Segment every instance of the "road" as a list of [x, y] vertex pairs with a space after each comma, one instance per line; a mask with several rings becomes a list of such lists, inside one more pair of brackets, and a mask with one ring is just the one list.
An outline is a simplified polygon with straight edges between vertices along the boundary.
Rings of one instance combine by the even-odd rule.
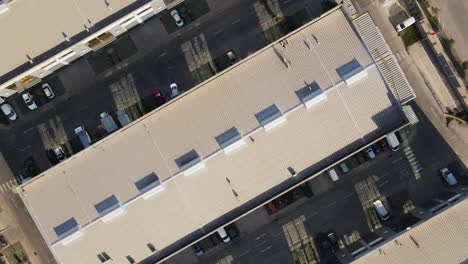
[[430, 2], [439, 9], [438, 16], [439, 14], [440, 22], [441, 26], [444, 32], [446, 32], [449, 37], [455, 40], [455, 49], [462, 62], [468, 60], [468, 29], [466, 25], [468, 25], [468, 16], [466, 15], [468, 12], [468, 2], [465, 0], [453, 0], [449, 1], [445, 0], [431, 0]]

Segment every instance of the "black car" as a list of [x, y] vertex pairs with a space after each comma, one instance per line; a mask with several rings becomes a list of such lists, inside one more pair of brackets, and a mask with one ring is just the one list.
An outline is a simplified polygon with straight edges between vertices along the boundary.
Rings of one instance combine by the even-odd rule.
[[330, 232], [327, 236], [329, 241], [331, 245], [334, 250], [338, 250], [339, 248], [338, 238], [334, 232]]
[[203, 249], [202, 249], [198, 243], [196, 243], [192, 245], [192, 247], [194, 251], [197, 256], [202, 256], [204, 253]]

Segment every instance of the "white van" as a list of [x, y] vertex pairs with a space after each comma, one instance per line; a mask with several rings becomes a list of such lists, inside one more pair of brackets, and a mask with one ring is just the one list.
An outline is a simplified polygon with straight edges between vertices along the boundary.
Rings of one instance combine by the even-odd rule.
[[332, 168], [327, 171], [329, 176], [332, 181], [334, 181], [334, 182], [339, 180], [338, 174], [337, 173], [334, 168]]
[[390, 215], [387, 209], [384, 205], [381, 200], [376, 200], [373, 204], [376, 211], [380, 218], [385, 221], [386, 220], [388, 220]]
[[220, 228], [216, 230], [216, 231], [222, 240], [226, 243], [230, 241], [230, 238], [226, 231], [223, 227]]
[[386, 138], [387, 142], [389, 145], [391, 150], [394, 151], [398, 151], [400, 147], [400, 143], [394, 132], [387, 134]]
[[414, 24], [416, 21], [414, 17], [411, 17], [407, 19], [401, 23], [396, 26], [396, 28], [397, 32], [401, 32], [402, 31], [408, 27]]
[[79, 139], [83, 146], [85, 148], [89, 147], [92, 143], [92, 141], [88, 133], [84, 127], [82, 126], [75, 128], [75, 133]]

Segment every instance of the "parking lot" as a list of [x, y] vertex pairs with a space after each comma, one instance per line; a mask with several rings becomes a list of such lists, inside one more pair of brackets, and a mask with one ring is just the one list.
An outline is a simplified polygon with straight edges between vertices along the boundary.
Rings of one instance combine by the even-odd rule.
[[[16, 110], [19, 118], [15, 121], [9, 121], [2, 115], [0, 126], [0, 149], [18, 180], [20, 175], [25, 179], [49, 168], [54, 162], [47, 153], [60, 146], [71, 155], [83, 149], [73, 130], [80, 125], [85, 127], [94, 142], [108, 135], [100, 122], [99, 113], [108, 112], [115, 118], [117, 110], [122, 110], [133, 120], [153, 110], [159, 104], [151, 95], [157, 88], [166, 99], [170, 99], [170, 83], [177, 83], [181, 93], [232, 65], [226, 53], [231, 50], [239, 60], [262, 48], [274, 39], [318, 16], [324, 11], [320, 1], [279, 1], [275, 0], [261, 1], [242, 0], [221, 2], [217, 1], [191, 0], [180, 7], [181, 17], [186, 21], [183, 27], [177, 27], [168, 17], [170, 11], [164, 12], [132, 30], [109, 45], [88, 56], [78, 60], [48, 77], [28, 90], [38, 105], [38, 110], [28, 110], [19, 93], [5, 100]], [[41, 90], [42, 83], [49, 83], [56, 96], [52, 99], [47, 99]], [[273, 30], [279, 21], [288, 26], [286, 31]]]
[[[408, 213], [415, 208], [422, 208], [434, 212], [433, 208], [441, 208], [445, 202], [454, 197], [454, 192], [449, 190], [457, 187], [449, 186], [441, 176], [439, 170], [444, 167], [448, 167], [462, 185], [467, 183], [466, 168], [461, 164], [455, 154], [417, 106], [416, 111], [420, 122], [415, 125], [407, 127], [400, 131], [399, 137], [402, 142], [400, 150], [394, 152], [383, 146], [374, 159], [369, 159], [363, 151], [345, 161], [350, 169], [348, 173], [342, 173], [338, 166], [334, 167], [340, 179], [334, 183], [326, 172], [307, 182], [314, 195], [310, 197], [302, 195], [290, 202], [294, 194], [275, 199], [272, 203], [277, 207], [279, 203], [285, 203], [273, 213], [269, 204], [236, 221], [234, 225], [238, 228], [240, 236], [228, 243], [222, 243], [204, 250], [203, 256], [196, 256], [190, 247], [168, 260], [168, 263], [310, 263], [342, 260], [349, 261], [353, 252], [358, 256], [390, 236], [420, 221], [420, 218]], [[372, 202], [380, 199], [389, 211], [390, 218], [384, 221], [376, 212]], [[339, 248], [332, 250], [326, 236], [333, 232], [338, 238]], [[374, 151], [379, 148], [374, 144]]]

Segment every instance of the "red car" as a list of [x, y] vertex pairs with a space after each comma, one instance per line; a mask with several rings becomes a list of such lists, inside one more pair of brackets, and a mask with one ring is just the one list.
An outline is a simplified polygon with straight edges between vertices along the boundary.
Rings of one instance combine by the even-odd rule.
[[157, 105], [156, 107], [158, 107], [164, 104], [166, 101], [165, 97], [164, 97], [160, 91], [160, 90], [157, 89], [152, 92], [152, 94], [153, 96], [156, 101]]

